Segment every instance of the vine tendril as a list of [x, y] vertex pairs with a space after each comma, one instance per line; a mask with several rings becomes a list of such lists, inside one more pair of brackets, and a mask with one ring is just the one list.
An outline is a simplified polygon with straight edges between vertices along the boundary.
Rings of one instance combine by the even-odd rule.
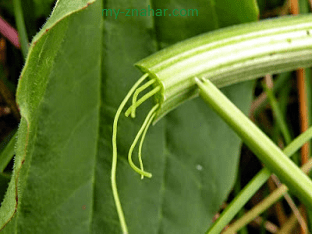
[[[137, 89], [133, 95], [132, 103], [132, 107], [137, 101], [137, 98], [139, 94], [147, 88], [154, 83], [155, 83], [156, 80], [154, 79], [149, 81], [148, 82]], [[132, 108], [131, 115], [132, 118], [135, 118], [135, 112], [136, 108]]]
[[[149, 74], [146, 73], [137, 81], [127, 94], [123, 101], [121, 103], [116, 112], [113, 124], [112, 144], [113, 152], [112, 162], [111, 179], [111, 183], [113, 195], [121, 227], [123, 234], [128, 234], [128, 230], [123, 211], [117, 189], [116, 179], [117, 159], [118, 155], [117, 150], [117, 135], [118, 121], [121, 113], [126, 104], [133, 94], [132, 104], [125, 114], [127, 118], [131, 112], [131, 117], [135, 117], [136, 108], [140, 106], [146, 100], [154, 95], [162, 89], [158, 86], [154, 88], [154, 89], [147, 93], [141, 98], [137, 100], [138, 95], [147, 88], [157, 81], [154, 79], [150, 80], [140, 87], [139, 87], [143, 81], [145, 81]], [[128, 159], [130, 165], [135, 171], [141, 175], [141, 180], [145, 176], [151, 178], [152, 174], [144, 171], [142, 159], [142, 148], [145, 137], [148, 129], [151, 123], [156, 116], [156, 112], [159, 107], [159, 104], [156, 104], [150, 111], [146, 117], [129, 150]], [[138, 154], [140, 169], [135, 165], [132, 160], [132, 154], [133, 150], [137, 143], [140, 137], [141, 137]]]
[[128, 230], [123, 211], [120, 201], [117, 189], [116, 179], [117, 157], [117, 130], [118, 120], [120, 116], [122, 110], [129, 99], [138, 86], [148, 77], [148, 74], [146, 73], [138, 80], [130, 90], [122, 102], [117, 110], [114, 120], [113, 125], [112, 143], [113, 153], [112, 161], [111, 180], [112, 190], [114, 199], [122, 230], [124, 234], [128, 234]]
[[[144, 131], [148, 129], [149, 126], [156, 114], [157, 113], [155, 113], [160, 104], [156, 104], [151, 110], [148, 114], [141, 127], [132, 144], [129, 151], [128, 158], [129, 163], [132, 168], [143, 177], [145, 176], [149, 178], [153, 177], [152, 176], [152, 174], [147, 172], [146, 172], [142, 169], [140, 169], [133, 163], [132, 158], [132, 153], [137, 143], [137, 142]], [[139, 149], [139, 158], [141, 166], [141, 168], [143, 167], [142, 159], [141, 158], [141, 153]], [[142, 135], [142, 139], [141, 142], [145, 140], [144, 139]], [[141, 143], [140, 144], [140, 149], [141, 147]]]
[[147, 93], [140, 99], [130, 107], [128, 109], [125, 113], [125, 116], [128, 117], [133, 109], [135, 110], [138, 107], [149, 98], [151, 97], [161, 90], [161, 87], [159, 86], [155, 87], [154, 89]]

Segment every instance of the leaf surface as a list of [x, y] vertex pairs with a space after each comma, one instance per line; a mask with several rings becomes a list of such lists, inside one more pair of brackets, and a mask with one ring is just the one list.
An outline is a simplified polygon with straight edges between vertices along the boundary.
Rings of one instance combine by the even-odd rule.
[[100, 54], [97, 49], [101, 44], [101, 30], [101, 17], [98, 2], [90, 1], [80, 1], [67, 5], [62, 0], [58, 2], [60, 9], [56, 9], [47, 23], [34, 39], [32, 43], [25, 67], [20, 77], [17, 96], [22, 117], [18, 132], [18, 137], [13, 175], [0, 211], [0, 223], [1, 227], [11, 220], [3, 232], [8, 233], [20, 232], [25, 233], [42, 233], [42, 230], [47, 230], [51, 233], [66, 233], [66, 228], [74, 229], [77, 223], [82, 223], [79, 229], [87, 231], [90, 225], [85, 221], [91, 217], [92, 195], [92, 180], [94, 173], [96, 149], [96, 138], [98, 130], [98, 121], [100, 74]]

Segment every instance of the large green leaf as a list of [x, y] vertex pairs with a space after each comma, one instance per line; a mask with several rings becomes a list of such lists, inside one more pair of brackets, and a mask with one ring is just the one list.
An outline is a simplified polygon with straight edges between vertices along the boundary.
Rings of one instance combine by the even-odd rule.
[[[6, 196], [2, 204], [0, 216], [1, 227], [9, 221], [15, 213], [14, 218], [3, 231], [9, 233], [17, 232], [28, 233], [40, 233], [47, 228], [52, 233], [63, 233], [69, 227], [74, 230], [76, 222], [85, 224], [79, 225], [78, 230], [89, 229], [86, 219], [90, 218], [91, 211], [94, 168], [97, 140], [100, 77], [100, 61], [101, 55], [98, 49], [101, 45], [101, 33], [101, 27], [100, 2], [96, 2], [83, 11], [92, 1], [85, 0], [70, 4], [59, 2], [59, 6], [40, 33], [34, 38], [25, 67], [20, 77], [17, 96], [22, 118], [19, 128], [14, 171]], [[82, 205], [86, 205], [86, 210], [82, 209]], [[71, 206], [74, 202], [77, 206]]]
[[[112, 156], [111, 140], [113, 119], [118, 106], [130, 87], [142, 75], [132, 66], [135, 62], [165, 46], [201, 33], [234, 23], [257, 19], [257, 9], [253, 0], [237, 1], [181, 1], [146, 1], [138, 0], [116, 1], [108, 0], [103, 2], [87, 0], [73, 1], [59, 0], [49, 20], [33, 40], [27, 61], [21, 76], [17, 94], [22, 117], [18, 133], [14, 173], [0, 211], [1, 227], [8, 222], [3, 233], [121, 233], [120, 226], [111, 190], [110, 175]], [[128, 165], [126, 157], [131, 143], [152, 103], [147, 103], [139, 108], [137, 119], [121, 117], [118, 132], [118, 153], [117, 183], [130, 233], [202, 233], [209, 225], [213, 216], [230, 191], [235, 178], [240, 146], [239, 138], [199, 99], [187, 103], [175, 110], [149, 130], [143, 151], [145, 168], [153, 173], [152, 179], [140, 180], [138, 175]], [[153, 9], [198, 9], [199, 17], [118, 16], [102, 18], [102, 8], [119, 9], [148, 9], [149, 4]], [[245, 83], [223, 90], [246, 113], [251, 97], [252, 83]], [[242, 7], [247, 12], [233, 18], [220, 13], [231, 9], [235, 12]]]

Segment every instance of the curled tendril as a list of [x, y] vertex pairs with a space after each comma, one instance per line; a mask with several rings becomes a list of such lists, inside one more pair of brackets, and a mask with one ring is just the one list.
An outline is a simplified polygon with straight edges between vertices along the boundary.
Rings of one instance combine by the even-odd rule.
[[[156, 80], [154, 79], [147, 82], [140, 87], [141, 83], [145, 81], [148, 77], [148, 73], [146, 73], [138, 80], [130, 90], [118, 108], [114, 119], [113, 126], [112, 146], [113, 150], [112, 164], [111, 177], [111, 182], [113, 194], [114, 199], [122, 230], [124, 234], [128, 234], [128, 230], [123, 211], [119, 197], [117, 189], [116, 179], [117, 159], [117, 133], [118, 121], [121, 113], [127, 102], [133, 94], [132, 104], [130, 108], [129, 107], [125, 114], [127, 118], [130, 114], [134, 119], [136, 108], [139, 107], [146, 100], [154, 95], [161, 90], [160, 86], [156, 86], [154, 89], [147, 93], [141, 98], [137, 100], [138, 95], [143, 91], [152, 85]], [[159, 104], [156, 104], [151, 110], [144, 121], [129, 150], [128, 159], [130, 165], [136, 172], [140, 174], [142, 179], [146, 176], [147, 177], [152, 177], [152, 174], [144, 171], [142, 159], [142, 148], [146, 133], [151, 123], [155, 117], [157, 109], [159, 108]], [[137, 142], [141, 136], [139, 147], [138, 157], [140, 164], [140, 169], [135, 165], [132, 160], [132, 154], [133, 150], [137, 143]]]
[[[132, 106], [134, 106], [137, 101], [137, 98], [139, 94], [154, 83], [155, 83], [155, 81], [157, 80], [153, 79], [149, 81], [148, 82], [137, 89], [136, 90], [134, 94], [133, 93]], [[135, 118], [135, 114], [136, 108], [134, 107], [130, 109], [132, 110], [131, 113], [131, 117], [134, 118]]]
[[[130, 114], [131, 113], [135, 113], [135, 109], [149, 98], [156, 94], [156, 93], [160, 91], [161, 87], [159, 86], [156, 87], [152, 90], [146, 94], [136, 102], [130, 107], [128, 109], [125, 113], [125, 115], [127, 118]], [[135, 117], [135, 114], [134, 115]]]
[[144, 171], [143, 169], [143, 165], [141, 157], [141, 150], [139, 150], [139, 158], [141, 166], [141, 169], [140, 169], [133, 163], [132, 158], [132, 153], [134, 148], [137, 143], [137, 142], [141, 136], [142, 135], [140, 146], [139, 148], [141, 149], [145, 136], [141, 134], [145, 132], [146, 132], [148, 128], [156, 114], [157, 113], [155, 113], [160, 104], [156, 104], [151, 110], [148, 114], [133, 142], [130, 148], [128, 156], [128, 160], [130, 165], [137, 173], [141, 174], [142, 178], [145, 176], [149, 178], [153, 177], [152, 176], [152, 174]]

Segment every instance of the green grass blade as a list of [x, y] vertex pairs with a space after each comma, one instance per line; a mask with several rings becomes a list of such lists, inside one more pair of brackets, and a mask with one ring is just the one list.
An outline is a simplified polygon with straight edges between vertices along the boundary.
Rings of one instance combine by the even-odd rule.
[[[242, 228], [266, 210], [280, 199], [282, 198], [282, 196], [286, 194], [288, 190], [287, 185], [286, 187], [284, 184], [280, 186], [258, 204], [255, 206], [249, 211], [241, 218], [237, 220], [234, 224], [229, 227], [224, 234], [228, 233], [232, 233], [236, 232]], [[301, 167], [301, 169], [304, 173], [308, 173], [311, 169], [312, 163], [312, 159], [310, 159], [305, 165]]]
[[277, 124], [279, 127], [282, 133], [285, 140], [286, 144], [289, 144], [291, 141], [291, 136], [285, 120], [281, 111], [278, 103], [274, 95], [272, 90], [270, 89], [265, 85], [263, 86], [268, 97], [268, 99], [272, 108], [273, 113], [276, 119]]
[[16, 23], [19, 35], [19, 37], [21, 45], [22, 52], [25, 59], [26, 59], [28, 52], [28, 47], [29, 42], [28, 40], [26, 28], [23, 16], [23, 13], [21, 5], [21, 0], [13, 0], [14, 7], [14, 11]]
[[6, 167], [13, 157], [15, 153], [15, 149], [14, 148], [16, 143], [17, 133], [15, 133], [11, 138], [10, 140], [3, 150], [0, 154], [0, 173], [3, 172]]

